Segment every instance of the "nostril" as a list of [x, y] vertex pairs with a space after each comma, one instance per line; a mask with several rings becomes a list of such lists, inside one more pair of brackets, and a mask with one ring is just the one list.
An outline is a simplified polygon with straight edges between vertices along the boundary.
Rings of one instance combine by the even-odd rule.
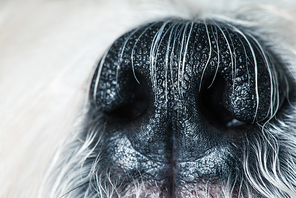
[[130, 89], [128, 90], [129, 94], [126, 94], [130, 96], [129, 97], [122, 101], [122, 103], [118, 105], [118, 107], [110, 111], [106, 111], [105, 113], [113, 118], [122, 120], [129, 121], [133, 120], [142, 115], [147, 109], [149, 105], [149, 94], [147, 86], [143, 78], [139, 78], [137, 82], [134, 78], [132, 81], [130, 85]]
[[130, 121], [135, 119], [143, 114], [147, 109], [149, 105], [149, 93], [147, 84], [144, 78], [140, 73], [136, 72], [134, 73], [131, 68], [123, 69], [117, 72], [106, 72], [109, 71], [107, 67], [102, 67], [103, 73], [99, 74], [99, 69], [97, 69], [92, 80], [90, 92], [91, 103], [95, 109], [97, 109], [102, 112], [113, 120], [124, 121]]
[[223, 77], [219, 75], [218, 74], [213, 82], [210, 87], [206, 87], [201, 90], [200, 95], [199, 102], [200, 108], [202, 113], [210, 123], [210, 124], [215, 125], [219, 125], [220, 128], [225, 127], [229, 128], [239, 126], [246, 124], [244, 121], [240, 121], [236, 119], [234, 115], [225, 107], [225, 97], [227, 97], [226, 90], [226, 83]]

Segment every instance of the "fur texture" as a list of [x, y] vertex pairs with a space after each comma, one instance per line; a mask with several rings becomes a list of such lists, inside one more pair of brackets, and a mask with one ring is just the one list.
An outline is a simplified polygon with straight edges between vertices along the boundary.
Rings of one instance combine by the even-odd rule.
[[[170, 17], [180, 17], [186, 19], [204, 18], [217, 20], [246, 27], [255, 38], [259, 38], [269, 50], [281, 59], [284, 68], [281, 68], [289, 78], [289, 105], [279, 111], [276, 105], [272, 107], [276, 115], [262, 127], [262, 134], [251, 145], [247, 145], [244, 157], [244, 175], [208, 193], [208, 189], [200, 190], [196, 197], [206, 197], [211, 194], [217, 197], [230, 197], [234, 186], [239, 186], [236, 190], [236, 197], [257, 197], [259, 193], [264, 197], [296, 197], [296, 142], [295, 121], [296, 117], [295, 106], [296, 42], [296, 4], [292, 1], [209, 1], [107, 1], [39, 1], [33, 0], [21, 1], [1, 1], [0, 14], [1, 19], [0, 56], [0, 86], [1, 92], [0, 101], [0, 182], [1, 188], [0, 197], [111, 197], [123, 195], [107, 174], [97, 175], [100, 164], [99, 148], [100, 144], [100, 135], [96, 131], [104, 131], [104, 125], [99, 116], [90, 119], [87, 115], [88, 110], [87, 95], [90, 77], [99, 59], [114, 40], [127, 31], [142, 24], [152, 21]], [[159, 197], [157, 184], [153, 189], [147, 189], [145, 182], [138, 180], [131, 184], [124, 196], [146, 197], [148, 192], [152, 197]], [[249, 170], [249, 149], [256, 155], [256, 174]], [[80, 136], [88, 125], [87, 137]], [[118, 142], [127, 148], [126, 142]], [[278, 93], [275, 87], [275, 99]], [[181, 194], [186, 198], [191, 195]]]

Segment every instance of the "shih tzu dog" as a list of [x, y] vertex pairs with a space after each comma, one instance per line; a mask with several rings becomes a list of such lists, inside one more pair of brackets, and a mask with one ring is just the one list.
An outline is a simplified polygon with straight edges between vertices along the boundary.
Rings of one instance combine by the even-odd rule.
[[74, 198], [161, 197], [191, 198], [230, 197], [240, 198], [255, 197], [277, 198], [286, 197], [296, 197], [296, 112], [295, 108], [296, 76], [296, 1], [204, 1], [200, 0], [134, 1], [39, 1], [29, 0], [27, 4], [6, 2], [2, 31], [6, 32], [1, 40], [4, 54], [2, 61], [4, 74], [1, 84], [4, 93], [2, 141], [4, 146], [0, 152], [1, 184], [4, 190], [0, 194], [6, 197]]

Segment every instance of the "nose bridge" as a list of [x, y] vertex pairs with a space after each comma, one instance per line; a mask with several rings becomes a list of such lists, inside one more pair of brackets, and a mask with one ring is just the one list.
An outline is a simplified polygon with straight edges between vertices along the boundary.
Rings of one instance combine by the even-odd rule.
[[[158, 31], [151, 45], [150, 64], [151, 86], [152, 84], [154, 95], [154, 101], [160, 101], [164, 103], [158, 108], [164, 108], [167, 115], [175, 117], [176, 116], [186, 116], [188, 109], [183, 107], [187, 107], [194, 97], [192, 94], [192, 89], [196, 89], [198, 85], [198, 81], [192, 82], [196, 75], [195, 71], [199, 65], [199, 63], [195, 61], [200, 58], [198, 53], [194, 53], [192, 48], [198, 39], [197, 28], [193, 22], [181, 22], [173, 25], [171, 24], [165, 24], [161, 27], [162, 31]], [[162, 34], [162, 38], [157, 41], [158, 34]], [[199, 42], [199, 45], [204, 46], [204, 43]], [[191, 103], [191, 107], [193, 107]]]
[[[155, 114], [151, 119], [154, 123], [158, 123], [160, 127], [158, 133], [162, 133], [161, 137], [165, 137], [171, 141], [166, 143], [170, 145], [166, 147], [173, 151], [173, 156], [169, 156], [177, 159], [183, 161], [192, 161], [202, 156], [214, 141], [211, 141], [211, 137], [207, 136], [205, 128], [203, 124], [200, 110], [198, 106], [198, 102], [200, 95], [200, 84], [206, 78], [201, 76], [210, 76], [209, 73], [216, 70], [216, 65], [209, 63], [217, 59], [217, 54], [211, 54], [209, 44], [209, 35], [206, 33], [207, 29], [204, 24], [196, 24], [188, 22], [178, 26], [177, 25], [166, 31], [166, 33], [160, 43], [154, 43], [155, 47], [151, 47], [152, 51], [150, 55], [155, 59], [150, 62], [150, 76], [152, 88], [154, 95], [154, 102]], [[203, 71], [206, 67], [206, 72]]]
[[[215, 40], [213, 32], [210, 33], [209, 28], [213, 28], [203, 23], [196, 23], [188, 21], [182, 21], [179, 23], [164, 23], [154, 37], [151, 44], [150, 59], [150, 65], [149, 69], [152, 88], [154, 95], [154, 102], [161, 105], [154, 105], [155, 108], [164, 113], [163, 113], [158, 116], [166, 116], [174, 126], [174, 121], [178, 126], [179, 120], [189, 120], [198, 117], [199, 111], [196, 105], [199, 99], [199, 94], [202, 83], [204, 83], [215, 76], [215, 71], [218, 72], [219, 67], [217, 61], [219, 59], [219, 55], [217, 52], [217, 41]], [[229, 63], [232, 61], [225, 61], [225, 62]]]

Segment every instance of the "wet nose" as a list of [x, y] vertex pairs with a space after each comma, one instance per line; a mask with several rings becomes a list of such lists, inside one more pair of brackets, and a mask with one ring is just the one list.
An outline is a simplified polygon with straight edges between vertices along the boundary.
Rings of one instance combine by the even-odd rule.
[[277, 97], [272, 89], [276, 75], [273, 70], [268, 57], [260, 47], [256, 39], [231, 26], [218, 23], [209, 23], [202, 21], [192, 22], [181, 20], [179, 21], [169, 21], [150, 24], [137, 28], [120, 37], [111, 47], [101, 60], [96, 70], [92, 81], [90, 95], [91, 101], [98, 110], [104, 112], [107, 122], [113, 122], [126, 129], [125, 132], [133, 147], [142, 154], [153, 160], [168, 163], [175, 161], [193, 161], [206, 155], [211, 151], [232, 141], [254, 123], [264, 121], [272, 116], [275, 108], [273, 101]]

